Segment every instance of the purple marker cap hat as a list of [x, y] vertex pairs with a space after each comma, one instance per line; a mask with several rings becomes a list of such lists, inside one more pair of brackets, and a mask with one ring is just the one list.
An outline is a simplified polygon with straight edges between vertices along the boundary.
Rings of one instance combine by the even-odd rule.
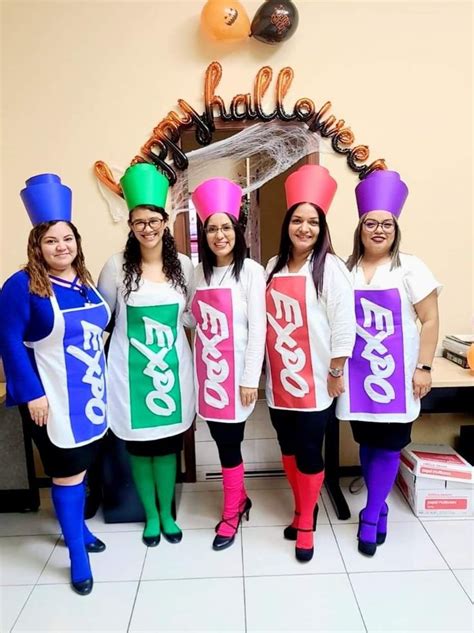
[[408, 195], [408, 187], [401, 179], [399, 174], [395, 171], [383, 170], [376, 170], [359, 183], [355, 189], [359, 218], [371, 211], [387, 211], [397, 218], [399, 217], [405, 202]]
[[33, 176], [26, 181], [26, 186], [20, 193], [21, 197], [33, 226], [37, 225], [44, 222], [55, 221], [71, 221], [72, 205], [72, 190], [61, 182], [59, 175], [48, 173]]

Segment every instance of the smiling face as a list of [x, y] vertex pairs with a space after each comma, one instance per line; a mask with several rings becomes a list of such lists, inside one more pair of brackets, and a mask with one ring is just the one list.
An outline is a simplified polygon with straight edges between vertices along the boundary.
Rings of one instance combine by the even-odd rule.
[[363, 218], [361, 230], [361, 239], [365, 252], [370, 255], [383, 257], [389, 254], [394, 243], [396, 232], [395, 220], [391, 213], [384, 211], [371, 211]]
[[318, 211], [309, 203], [302, 203], [296, 207], [291, 217], [288, 228], [288, 232], [294, 254], [308, 253], [312, 251], [318, 238], [320, 231]]
[[71, 270], [74, 261], [77, 255], [77, 243], [73, 231], [67, 223], [62, 221], [56, 223], [47, 230], [41, 239], [40, 244], [41, 252], [46, 264], [48, 271], [54, 274], [61, 274], [63, 275]]
[[162, 213], [158, 211], [154, 211], [145, 207], [137, 207], [131, 212], [128, 224], [135, 237], [138, 241], [141, 248], [148, 249], [146, 250], [155, 248], [161, 244], [164, 230], [166, 226], [166, 221]]
[[235, 244], [235, 231], [232, 223], [229, 217], [226, 213], [215, 213], [208, 218], [205, 228], [207, 243], [210, 249], [216, 257], [218, 265], [225, 265], [231, 263], [233, 259], [233, 252]]

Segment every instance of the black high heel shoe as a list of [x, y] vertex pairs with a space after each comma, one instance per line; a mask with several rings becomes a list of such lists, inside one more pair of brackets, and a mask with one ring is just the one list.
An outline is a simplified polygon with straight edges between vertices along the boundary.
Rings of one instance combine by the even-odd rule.
[[[297, 537], [297, 528], [291, 525], [289, 525], [284, 529], [283, 533], [284, 539], [292, 541], [296, 541]], [[313, 513], [313, 526], [312, 531], [316, 531], [318, 513], [319, 511], [319, 506], [320, 505], [316, 504]], [[295, 512], [295, 516], [299, 516], [299, 513]]]
[[[212, 546], [215, 551], [219, 551], [230, 547], [233, 543], [241, 522], [244, 516], [248, 522], [249, 518], [249, 515], [252, 504], [251, 499], [247, 496], [243, 509], [236, 515], [230, 519], [223, 519], [216, 525], [215, 530], [217, 532], [221, 524], [225, 523], [234, 529], [234, 534], [231, 536], [222, 536], [217, 534], [214, 539]], [[235, 527], [230, 521], [238, 517], [237, 524]]]
[[[295, 549], [295, 556], [298, 561], [303, 563], [308, 562], [313, 558], [314, 550], [314, 546], [310, 548], [300, 548], [296, 546]], [[313, 529], [307, 529], [297, 528], [297, 532], [313, 532]]]
[[357, 534], [358, 542], [358, 551], [363, 554], [371, 557], [375, 554], [377, 547], [377, 542], [364, 541], [359, 538], [362, 524], [371, 526], [375, 527], [378, 525], [375, 523], [369, 522], [362, 520], [362, 509], [359, 514], [359, 526]]
[[247, 521], [249, 520], [249, 516], [250, 510], [252, 507], [252, 502], [251, 500], [248, 496], [245, 501], [244, 507], [240, 513], [240, 515], [239, 524], [242, 520], [242, 519], [244, 515]]
[[[216, 535], [213, 541], [212, 548], [216, 551], [220, 551], [228, 548], [234, 543], [235, 537], [239, 527], [241, 519], [243, 513], [239, 513], [231, 518], [227, 520], [223, 518], [217, 525], [215, 529], [218, 530], [220, 526], [224, 523], [226, 524], [234, 530], [234, 533], [230, 536], [225, 536], [217, 534]], [[230, 522], [234, 519], [237, 519], [237, 526]]]
[[97, 537], [94, 542], [89, 543], [85, 545], [85, 548], [88, 553], [100, 553], [106, 550], [106, 544], [99, 539]]

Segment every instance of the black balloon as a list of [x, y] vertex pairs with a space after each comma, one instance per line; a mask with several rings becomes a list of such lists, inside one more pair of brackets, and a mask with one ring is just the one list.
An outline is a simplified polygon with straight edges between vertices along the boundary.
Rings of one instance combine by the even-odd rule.
[[274, 45], [290, 38], [295, 31], [298, 25], [298, 11], [294, 3], [290, 0], [266, 0], [258, 9], [253, 19], [251, 26], [251, 35], [260, 41], [269, 44]]

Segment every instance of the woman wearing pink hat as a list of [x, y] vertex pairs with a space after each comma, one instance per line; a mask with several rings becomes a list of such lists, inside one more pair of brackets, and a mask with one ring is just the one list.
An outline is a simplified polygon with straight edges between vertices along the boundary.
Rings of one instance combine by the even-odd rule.
[[[431, 385], [431, 366], [438, 338], [438, 311], [437, 296], [442, 288], [424, 263], [414, 256], [401, 254], [399, 250], [401, 237], [398, 219], [408, 194], [408, 187], [394, 171], [376, 171], [364, 179], [356, 188], [359, 222], [354, 235], [354, 249], [347, 263], [354, 283], [357, 335], [353, 355], [348, 364], [345, 391], [338, 400], [337, 415], [341, 420], [350, 420], [354, 437], [360, 446], [360, 460], [367, 491], [367, 502], [359, 517], [358, 548], [363, 555], [374, 556], [377, 547], [386, 541], [388, 508], [386, 500], [394, 483], [398, 469], [401, 449], [409, 443], [412, 424], [420, 413], [420, 399], [429, 392]], [[417, 325], [418, 319], [421, 324], [420, 334]]]
[[313, 556], [313, 533], [317, 511], [317, 504], [324, 477], [324, 465], [322, 457], [322, 445], [332, 400], [344, 391], [343, 375], [346, 359], [351, 356], [355, 335], [355, 324], [351, 281], [343, 262], [334, 255], [326, 219], [337, 185], [326, 168], [315, 165], [305, 165], [291, 174], [285, 183], [288, 210], [283, 221], [279, 252], [267, 265], [267, 285], [266, 392], [272, 422], [276, 430], [282, 453], [283, 467], [294, 494], [295, 508], [293, 521], [284, 531], [284, 538], [296, 541], [295, 556], [301, 562], [308, 562]]
[[197, 325], [194, 345], [195, 377], [198, 413], [208, 424], [211, 434], [217, 445], [222, 468], [224, 499], [222, 518], [216, 529], [213, 547], [217, 552], [232, 545], [242, 516], [249, 513], [251, 502], [246, 493], [244, 482], [244, 469], [241, 450], [245, 424], [255, 405], [258, 395], [258, 386], [263, 360], [266, 328], [265, 311], [265, 277], [263, 267], [246, 257], [247, 249], [243, 230], [239, 222], [242, 191], [238, 185], [226, 178], [214, 178], [199, 185], [191, 197], [203, 226], [201, 245], [202, 262], [197, 266], [195, 278], [196, 288], [192, 308]]

